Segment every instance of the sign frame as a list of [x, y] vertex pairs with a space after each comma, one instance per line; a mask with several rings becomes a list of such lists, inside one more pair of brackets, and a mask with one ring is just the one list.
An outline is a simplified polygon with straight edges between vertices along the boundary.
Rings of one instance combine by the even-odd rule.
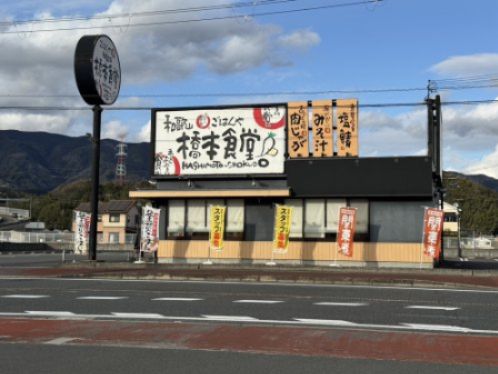
[[[288, 158], [288, 143], [287, 125], [288, 102], [279, 102], [277, 103], [264, 103], [250, 104], [228, 105], [202, 106], [182, 107], [160, 108], [152, 108], [151, 113], [151, 138], [150, 157], [149, 172], [152, 180], [176, 180], [229, 179], [244, 179], [248, 177], [256, 178], [279, 179], [285, 178], [286, 174], [285, 165]], [[284, 169], [282, 173], [251, 173], [229, 174], [225, 173], [199, 174], [165, 175], [159, 175], [155, 174], [154, 168], [156, 149], [156, 130], [157, 126], [156, 119], [158, 112], [176, 112], [185, 111], [208, 110], [243, 109], [263, 107], [276, 107], [274, 106], [284, 107], [286, 112], [284, 116], [286, 123], [283, 133], [283, 148], [282, 150], [284, 159], [283, 162]]]
[[[104, 34], [86, 35], [80, 38], [75, 49], [74, 60], [74, 71], [77, 87], [81, 96], [86, 103], [90, 105], [112, 105], [118, 99], [121, 86], [121, 66], [117, 47], [109, 36]], [[105, 41], [110, 44], [111, 54], [115, 58], [112, 66], [115, 70], [111, 68], [111, 75], [115, 73], [118, 81], [117, 86], [112, 93], [110, 100], [106, 100], [102, 93], [103, 89], [98, 76], [96, 76], [94, 69], [94, 58], [99, 49], [104, 50], [99, 46], [99, 42], [104, 39], [108, 39]], [[96, 89], [99, 85], [100, 90]]]

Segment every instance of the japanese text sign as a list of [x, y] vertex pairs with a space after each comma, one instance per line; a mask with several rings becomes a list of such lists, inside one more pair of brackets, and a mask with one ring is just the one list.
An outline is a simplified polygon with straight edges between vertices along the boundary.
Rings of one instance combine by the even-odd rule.
[[90, 225], [91, 215], [92, 214], [80, 211], [75, 211], [75, 228], [74, 239], [75, 251], [82, 253], [86, 253], [88, 250], [88, 242]]
[[295, 158], [308, 157], [309, 155], [308, 143], [309, 139], [308, 118], [308, 105], [306, 101], [304, 102], [293, 102], [288, 104], [288, 152], [290, 158]]
[[215, 205], [210, 207], [210, 228], [209, 241], [210, 249], [217, 250], [219, 251], [223, 249], [223, 239], [224, 235], [225, 221], [226, 207], [220, 206]]
[[337, 138], [337, 152], [338, 156], [358, 156], [358, 101], [355, 99], [341, 99], [336, 101], [336, 110]]
[[273, 248], [274, 253], [284, 253], [288, 251], [290, 229], [291, 225], [292, 207], [283, 205], [276, 204], [275, 221], [274, 233]]
[[442, 230], [444, 219], [444, 213], [442, 210], [433, 208], [426, 208], [424, 216], [424, 238], [423, 242], [424, 246], [424, 254], [428, 255], [438, 260], [441, 250], [441, 238]]
[[353, 252], [353, 246], [355, 230], [356, 220], [356, 208], [340, 208], [339, 217], [339, 225], [337, 235], [338, 251], [344, 255], [352, 258]]
[[333, 134], [332, 111], [332, 100], [320, 100], [318, 101], [313, 101], [312, 105], [313, 109], [312, 118], [313, 140], [313, 157], [333, 157]]
[[155, 251], [158, 249], [159, 237], [159, 229], [160, 209], [154, 208], [148, 205], [142, 208], [141, 235], [141, 251]]
[[285, 142], [285, 134], [287, 114], [286, 106], [279, 105], [271, 107], [253, 107], [210, 109], [174, 110], [155, 111], [155, 142], [154, 175], [160, 176], [204, 175], [217, 174], [279, 174], [284, 172]]

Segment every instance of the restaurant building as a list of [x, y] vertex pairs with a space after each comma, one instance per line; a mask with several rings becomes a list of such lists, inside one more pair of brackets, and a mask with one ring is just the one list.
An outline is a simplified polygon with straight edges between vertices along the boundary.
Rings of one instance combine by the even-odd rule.
[[[359, 113], [357, 99], [239, 106], [153, 109], [152, 114], [151, 145], [152, 150], [151, 175], [156, 182], [154, 190], [138, 190], [129, 192], [132, 199], [149, 199], [156, 208], [161, 208], [158, 257], [160, 262], [198, 263], [210, 259], [215, 263], [264, 263], [272, 258], [278, 263], [294, 264], [385, 267], [433, 267], [433, 259], [423, 253], [422, 242], [424, 208], [439, 206], [441, 190], [439, 144], [439, 99], [428, 101], [428, 153], [419, 157], [359, 157], [358, 140]], [[356, 207], [356, 226], [352, 256], [345, 256], [337, 250], [337, 233], [340, 207]], [[289, 249], [284, 253], [273, 253], [273, 235], [276, 203], [292, 206], [292, 213]], [[209, 250], [209, 208], [212, 204], [226, 206], [224, 242], [222, 250]]]

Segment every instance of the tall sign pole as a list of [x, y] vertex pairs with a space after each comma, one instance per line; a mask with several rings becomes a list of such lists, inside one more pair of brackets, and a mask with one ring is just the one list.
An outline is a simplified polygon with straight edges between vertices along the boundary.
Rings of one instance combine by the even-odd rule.
[[80, 94], [86, 103], [93, 106], [92, 164], [91, 220], [89, 242], [89, 260], [93, 261], [97, 260], [97, 235], [99, 183], [100, 149], [101, 115], [103, 110], [101, 105], [110, 105], [115, 102], [119, 94], [121, 79], [121, 69], [117, 50], [111, 39], [105, 35], [91, 35], [80, 38], [75, 51], [74, 68], [76, 81]]

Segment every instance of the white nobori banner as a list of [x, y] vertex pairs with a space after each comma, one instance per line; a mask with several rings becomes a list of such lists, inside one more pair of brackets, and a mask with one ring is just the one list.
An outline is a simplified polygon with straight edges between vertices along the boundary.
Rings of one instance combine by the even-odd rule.
[[74, 248], [75, 252], [80, 253], [88, 253], [88, 244], [91, 214], [86, 212], [79, 211], [75, 211], [75, 221], [74, 244]]
[[157, 251], [158, 247], [159, 239], [159, 229], [160, 209], [154, 208], [150, 206], [144, 206], [142, 212], [141, 235], [141, 251]]
[[279, 174], [284, 172], [285, 149], [285, 138], [287, 111], [286, 105], [277, 105], [272, 107], [254, 107], [183, 110], [156, 110], [153, 117], [155, 130], [152, 135], [155, 152], [154, 165], [154, 175], [159, 176], [203, 175], [216, 174]]

